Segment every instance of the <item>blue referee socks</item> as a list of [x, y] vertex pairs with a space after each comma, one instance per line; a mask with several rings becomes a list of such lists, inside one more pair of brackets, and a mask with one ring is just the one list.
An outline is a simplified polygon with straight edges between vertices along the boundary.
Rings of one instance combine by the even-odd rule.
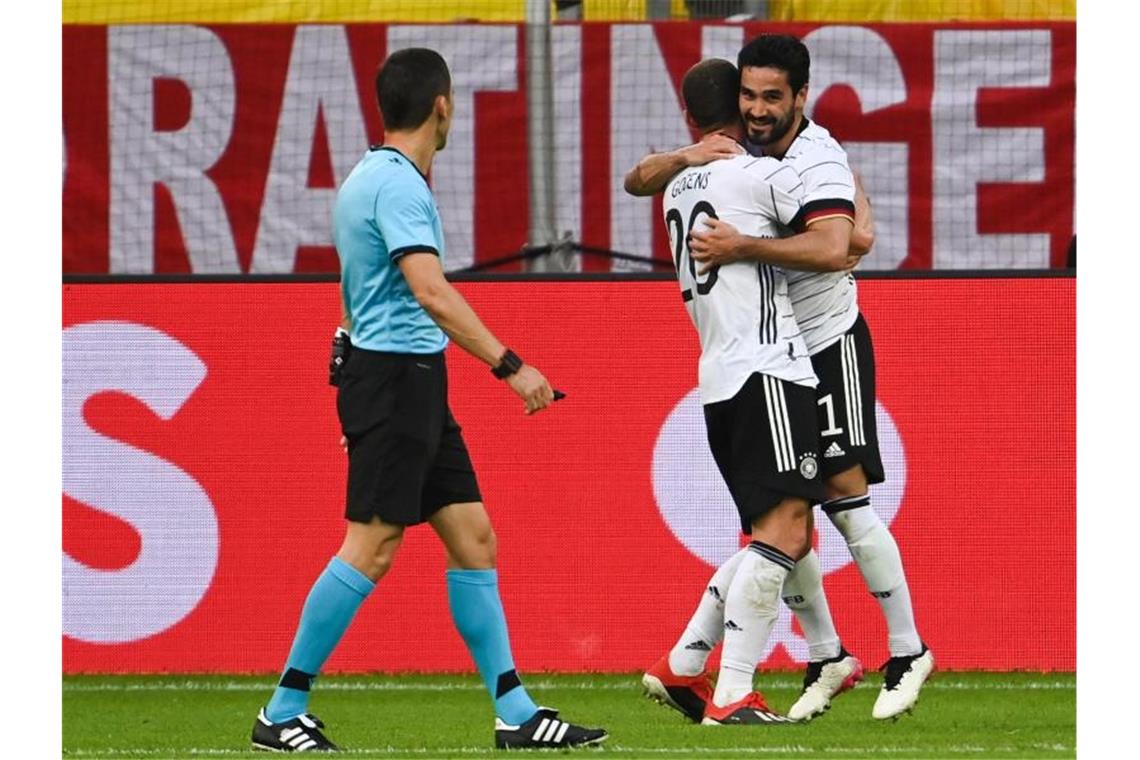
[[497, 570], [447, 570], [447, 583], [449, 602], [454, 623], [472, 655], [488, 691], [493, 699], [496, 715], [508, 724], [521, 725], [536, 714], [538, 707], [523, 687], [515, 670], [504, 613], [497, 585]]
[[369, 578], [338, 557], [334, 557], [314, 584], [304, 605], [298, 627], [284, 673], [266, 708], [266, 717], [273, 723], [284, 722], [307, 712], [311, 684], [349, 625], [361, 604], [375, 586]]

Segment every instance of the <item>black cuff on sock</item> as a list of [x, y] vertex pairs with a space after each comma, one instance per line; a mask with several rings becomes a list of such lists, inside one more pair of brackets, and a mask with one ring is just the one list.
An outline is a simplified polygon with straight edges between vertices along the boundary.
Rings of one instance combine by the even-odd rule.
[[305, 692], [310, 691], [312, 682], [317, 675], [304, 672], [294, 668], [288, 668], [280, 679], [279, 686]]
[[833, 514], [870, 505], [870, 500], [869, 493], [857, 496], [845, 497], [826, 502], [822, 504], [822, 510], [827, 514]]
[[515, 688], [521, 686], [521, 681], [515, 669], [503, 672], [498, 676], [495, 698], [500, 698]]
[[760, 541], [751, 541], [748, 548], [773, 562], [790, 571], [795, 566], [795, 561], [788, 555], [779, 549]]

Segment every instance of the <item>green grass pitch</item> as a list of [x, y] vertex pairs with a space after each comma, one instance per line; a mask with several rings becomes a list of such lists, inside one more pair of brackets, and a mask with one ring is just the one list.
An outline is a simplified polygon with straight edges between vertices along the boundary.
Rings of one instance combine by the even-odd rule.
[[[1074, 674], [992, 674], [951, 672], [934, 674], [913, 713], [893, 722], [874, 721], [869, 714], [881, 682], [876, 674], [834, 702], [829, 713], [808, 724], [780, 726], [706, 727], [689, 724], [678, 714], [643, 697], [638, 674], [596, 675], [530, 675], [524, 681], [538, 702], [560, 708], [566, 718], [607, 728], [612, 736], [604, 746], [576, 751], [589, 757], [640, 758], [850, 758], [890, 756], [898, 758], [995, 757], [999, 758], [1075, 757], [1076, 687]], [[249, 749], [250, 729], [258, 708], [268, 699], [273, 677], [171, 676], [65, 676], [62, 683], [63, 753], [69, 757], [117, 758], [266, 757]], [[328, 735], [354, 757], [414, 758], [495, 756], [489, 700], [476, 676], [385, 676], [321, 677], [313, 694], [312, 711], [326, 720]], [[756, 680], [774, 708], [785, 711], [798, 693], [798, 677], [789, 673], [761, 673]]]

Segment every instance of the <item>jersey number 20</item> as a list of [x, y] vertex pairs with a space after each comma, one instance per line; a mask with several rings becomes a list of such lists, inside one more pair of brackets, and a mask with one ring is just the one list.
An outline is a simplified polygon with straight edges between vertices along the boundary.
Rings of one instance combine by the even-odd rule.
[[[719, 265], [712, 267], [703, 283], [697, 276], [696, 265], [692, 257], [689, 242], [689, 236], [702, 213], [709, 218], [718, 219], [717, 213], [711, 204], [706, 201], [700, 201], [693, 207], [686, 227], [679, 210], [671, 208], [666, 215], [666, 223], [672, 239], [674, 250], [674, 261], [679, 274], [683, 267], [682, 257], [686, 258], [688, 270], [696, 287], [698, 295], [707, 295], [717, 282]], [[692, 288], [682, 289], [682, 300], [687, 302], [693, 299]]]

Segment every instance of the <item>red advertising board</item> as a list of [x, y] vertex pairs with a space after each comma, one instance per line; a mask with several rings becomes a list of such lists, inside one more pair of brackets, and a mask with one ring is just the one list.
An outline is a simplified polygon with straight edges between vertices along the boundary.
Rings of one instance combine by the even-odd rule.
[[[342, 538], [345, 465], [326, 367], [332, 329], [340, 312], [335, 284], [65, 284], [63, 296], [64, 672], [269, 672], [283, 663], [304, 596]], [[458, 286], [493, 330], [569, 395], [551, 410], [527, 418], [518, 399], [461, 350], [449, 348], [452, 408], [463, 427], [498, 536], [501, 588], [520, 670], [629, 671], [645, 667], [672, 645], [716, 563], [739, 544], [733, 509], [712, 465], [695, 396], [697, 341], [671, 281], [601, 282], [464, 282]], [[874, 336], [878, 362], [879, 418], [889, 482], [872, 492], [876, 509], [889, 521], [903, 555], [921, 633], [943, 668], [1075, 670], [1075, 280], [1052, 278], [861, 280], [860, 303]], [[331, 671], [461, 671], [472, 666], [447, 612], [443, 553], [429, 528], [412, 528], [391, 571], [364, 606], [328, 666]], [[847, 647], [870, 664], [887, 658], [885, 623], [840, 540], [821, 519], [818, 548], [838, 629]], [[801, 634], [784, 611], [765, 665], [789, 668], [807, 655]]]
[[[457, 114], [447, 148], [436, 158], [431, 178], [448, 241], [447, 267], [457, 269], [513, 254], [528, 242], [528, 148], [525, 39], [520, 25], [249, 24], [188, 25], [66, 25], [63, 30], [63, 271], [67, 273], [272, 273], [337, 271], [329, 221], [333, 194], [369, 143], [383, 139], [372, 87], [374, 72], [389, 51], [424, 45], [440, 50], [453, 70]], [[556, 231], [585, 246], [669, 259], [658, 201], [625, 195], [621, 178], [646, 152], [682, 146], [695, 138], [684, 121], [678, 93], [684, 71], [703, 57], [730, 57], [754, 34], [781, 30], [801, 36], [813, 56], [808, 112], [842, 141], [875, 202], [877, 254], [866, 266], [884, 269], [1045, 268], [1063, 266], [1074, 229], [1075, 23], [865, 24], [861, 25], [677, 23], [556, 25], [552, 31], [553, 149]], [[631, 266], [586, 256], [585, 270]]]

